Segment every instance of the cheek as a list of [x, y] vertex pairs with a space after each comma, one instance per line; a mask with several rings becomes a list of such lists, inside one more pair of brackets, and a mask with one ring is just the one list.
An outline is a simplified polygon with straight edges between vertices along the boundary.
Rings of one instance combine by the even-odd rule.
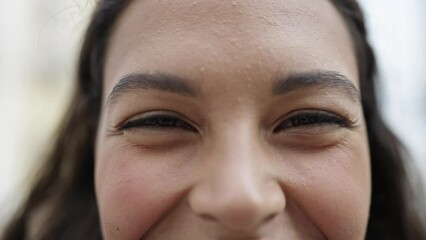
[[186, 178], [182, 177], [184, 167], [175, 165], [176, 161], [172, 164], [170, 159], [176, 160], [176, 156], [167, 156], [161, 155], [167, 159], [159, 159], [154, 156], [136, 151], [125, 149], [120, 150], [115, 147], [107, 147], [97, 153], [96, 180], [96, 191], [100, 214], [103, 233], [105, 239], [138, 239], [162, 216], [179, 201], [184, 193], [186, 184], [184, 183]]
[[326, 235], [328, 239], [364, 239], [368, 219], [368, 215], [370, 203], [370, 170], [368, 145], [363, 138], [358, 141], [353, 141], [329, 149], [320, 153], [316, 153], [311, 159], [308, 158], [309, 154], [303, 153], [300, 157], [305, 159], [305, 161], [301, 161], [294, 172], [297, 179], [293, 189], [289, 190], [298, 206], [307, 214], [309, 219]]

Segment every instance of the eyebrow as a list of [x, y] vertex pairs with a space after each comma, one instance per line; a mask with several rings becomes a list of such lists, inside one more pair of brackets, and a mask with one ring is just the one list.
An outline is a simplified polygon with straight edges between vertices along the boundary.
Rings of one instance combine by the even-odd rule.
[[[136, 73], [127, 75], [120, 79], [118, 82], [113, 88], [107, 99], [107, 103], [114, 103], [117, 98], [128, 92], [136, 91], [141, 89], [146, 90], [158, 90], [177, 94], [188, 97], [197, 97], [197, 93], [193, 87], [184, 79], [174, 74], [165, 73], [159, 72], [161, 73]], [[338, 72], [328, 71], [310, 71], [312, 72], [299, 73], [277, 79], [272, 86], [272, 95], [284, 95], [296, 90], [315, 87], [322, 89], [330, 88], [339, 89], [352, 100], [356, 102], [360, 100], [360, 96], [359, 92], [352, 82], [346, 77]]]
[[184, 79], [176, 75], [164, 73], [138, 73], [127, 75], [120, 79], [114, 87], [108, 97], [108, 102], [113, 103], [117, 98], [125, 93], [142, 89], [149, 90], [149, 89], [163, 91], [191, 97], [196, 97], [196, 92], [189, 84], [184, 81]]
[[275, 95], [284, 95], [296, 90], [315, 87], [321, 89], [339, 89], [347, 96], [352, 100], [356, 102], [360, 101], [360, 93], [352, 82], [345, 76], [337, 72], [331, 71], [314, 71], [310, 72], [293, 74], [288, 77], [280, 78], [276, 80], [272, 87], [272, 93]]

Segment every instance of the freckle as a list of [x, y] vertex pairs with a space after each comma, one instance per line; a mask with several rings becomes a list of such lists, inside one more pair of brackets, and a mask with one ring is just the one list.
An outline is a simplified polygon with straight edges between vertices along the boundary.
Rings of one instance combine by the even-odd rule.
[[252, 88], [252, 86], [253, 78], [251, 76], [247, 76], [246, 83], [246, 87], [248, 88]]
[[274, 55], [275, 53], [276, 52], [272, 49], [269, 49], [268, 51], [269, 53]]
[[120, 229], [119, 227], [118, 227], [116, 227], [116, 231], [118, 231], [119, 233]]

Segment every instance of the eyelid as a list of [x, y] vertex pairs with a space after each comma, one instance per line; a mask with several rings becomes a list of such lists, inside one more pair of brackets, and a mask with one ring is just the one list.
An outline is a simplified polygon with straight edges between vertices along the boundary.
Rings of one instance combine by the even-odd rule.
[[[281, 127], [283, 124], [299, 116], [307, 115], [319, 117], [323, 117], [325, 116], [329, 118], [336, 118], [342, 121], [342, 124], [334, 123], [335, 125], [342, 125], [338, 127], [349, 128], [353, 128], [357, 121], [347, 113], [346, 116], [329, 111], [324, 110], [310, 109], [299, 110], [293, 111], [276, 121], [275, 126], [273, 132], [278, 133], [287, 129], [293, 129], [313, 127], [317, 127], [322, 123], [316, 124], [318, 123], [307, 124], [300, 126], [284, 128]], [[323, 125], [332, 125], [333, 123], [326, 123]]]
[[[190, 130], [198, 131], [198, 125], [193, 122], [187, 118], [183, 116], [183, 115], [173, 111], [167, 110], [154, 110], [152, 111], [144, 112], [122, 121], [115, 125], [114, 128], [117, 131], [121, 132], [131, 130], [135, 128], [142, 128], [145, 126], [138, 126], [130, 127], [126, 128], [125, 125], [132, 122], [136, 121], [140, 121], [158, 118], [169, 118], [177, 120], [182, 122], [194, 129], [187, 129]], [[158, 126], [158, 129], [165, 128], [167, 128], [167, 126], [161, 127], [163, 126]], [[170, 129], [175, 128], [180, 128], [171, 126]], [[147, 129], [150, 126], [146, 126]]]

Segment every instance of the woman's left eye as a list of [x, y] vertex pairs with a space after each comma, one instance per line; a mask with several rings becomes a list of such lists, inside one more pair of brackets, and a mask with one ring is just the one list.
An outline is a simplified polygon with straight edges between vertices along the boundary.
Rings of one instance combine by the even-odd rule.
[[284, 120], [278, 127], [274, 129], [274, 133], [288, 129], [300, 128], [323, 127], [341, 127], [348, 128], [351, 126], [351, 122], [342, 117], [336, 115], [328, 112], [322, 111], [303, 111], [305, 112], [300, 112], [293, 115]]

